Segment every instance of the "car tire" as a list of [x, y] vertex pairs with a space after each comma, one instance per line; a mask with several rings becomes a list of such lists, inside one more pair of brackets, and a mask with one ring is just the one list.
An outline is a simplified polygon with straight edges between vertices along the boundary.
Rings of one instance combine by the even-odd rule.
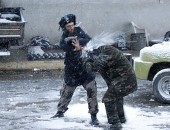
[[170, 69], [164, 69], [160, 71], [154, 76], [152, 84], [153, 86], [153, 92], [156, 99], [161, 102], [166, 103], [170, 103]]

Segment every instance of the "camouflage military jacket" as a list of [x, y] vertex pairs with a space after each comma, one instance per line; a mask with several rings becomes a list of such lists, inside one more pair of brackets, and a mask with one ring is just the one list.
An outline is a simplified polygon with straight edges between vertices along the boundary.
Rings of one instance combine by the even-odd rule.
[[94, 59], [94, 65], [103, 78], [106, 82], [108, 86], [108, 90], [121, 96], [125, 96], [131, 93], [137, 89], [137, 83], [135, 74], [132, 66], [128, 60], [123, 54], [121, 51], [114, 47], [113, 46], [105, 45], [106, 46], [102, 46], [97, 49], [98, 53], [98, 54]]

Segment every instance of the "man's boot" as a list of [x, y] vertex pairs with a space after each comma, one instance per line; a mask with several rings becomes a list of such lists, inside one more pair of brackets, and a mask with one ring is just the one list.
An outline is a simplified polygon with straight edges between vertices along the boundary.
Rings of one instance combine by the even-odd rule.
[[95, 126], [99, 125], [99, 122], [97, 118], [96, 114], [91, 114], [91, 119], [90, 124]]
[[125, 117], [122, 117], [121, 116], [120, 121], [122, 124], [126, 123], [126, 118]]
[[111, 123], [109, 130], [121, 130], [122, 128], [122, 126], [120, 122], [112, 124]]
[[57, 118], [64, 117], [64, 116], [63, 112], [59, 111], [55, 114], [55, 115], [50, 118]]
[[118, 114], [116, 106], [116, 103], [113, 101], [109, 101], [111, 102], [105, 102], [104, 105], [105, 103], [106, 112], [108, 120], [108, 123], [111, 124], [110, 129], [111, 130], [121, 130], [122, 128], [122, 127]]

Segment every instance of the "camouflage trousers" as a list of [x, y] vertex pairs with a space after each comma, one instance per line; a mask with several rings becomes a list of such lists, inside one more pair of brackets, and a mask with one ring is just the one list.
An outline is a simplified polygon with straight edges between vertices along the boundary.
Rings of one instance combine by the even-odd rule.
[[123, 98], [119, 98], [114, 101], [104, 102], [106, 110], [107, 117], [109, 125], [110, 124], [114, 124], [119, 122], [123, 122], [125, 119], [125, 115], [123, 105]]
[[[97, 89], [95, 80], [94, 80], [90, 82], [86, 82], [82, 85], [87, 92], [87, 97], [89, 112], [90, 114], [94, 114], [98, 113], [98, 109], [97, 94]], [[61, 97], [60, 98], [58, 105], [58, 111], [60, 111], [64, 113], [66, 111], [67, 111], [69, 103], [70, 103], [72, 97], [74, 92], [77, 87], [78, 86], [69, 86], [65, 84], [64, 83], [63, 87], [60, 92]]]

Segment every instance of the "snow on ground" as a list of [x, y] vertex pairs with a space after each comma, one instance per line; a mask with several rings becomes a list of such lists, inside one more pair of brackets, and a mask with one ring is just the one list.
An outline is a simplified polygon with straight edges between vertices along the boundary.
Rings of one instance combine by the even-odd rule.
[[[98, 89], [99, 111], [98, 118], [101, 123], [100, 127], [94, 127], [89, 124], [90, 118], [90, 114], [88, 114], [87, 97], [86, 93], [83, 87], [78, 87], [74, 94], [73, 98], [69, 105], [69, 110], [65, 114], [64, 118], [51, 119], [50, 117], [56, 113], [57, 109], [57, 104], [60, 97], [59, 91], [62, 86], [62, 80], [50, 78], [51, 79], [35, 79], [31, 77], [31, 78], [27, 80], [0, 80], [0, 130], [102, 130], [108, 127], [107, 119], [105, 111], [104, 105], [101, 101], [104, 94], [106, 90], [104, 81], [99, 77], [96, 78], [98, 85]], [[140, 88], [133, 94], [129, 97], [124, 98], [126, 103], [125, 108], [127, 119], [127, 123], [123, 125], [123, 130], [170, 130], [170, 113], [169, 111], [170, 105], [160, 104], [153, 100], [150, 90], [151, 85], [150, 82], [146, 82], [140, 81], [138, 84]], [[135, 105], [137, 107], [131, 107]]]
[[[98, 118], [100, 122], [100, 126], [102, 127], [94, 127], [90, 125], [89, 126], [90, 116], [88, 113], [88, 109], [87, 104], [77, 104], [71, 105], [69, 106], [69, 110], [65, 113], [65, 117], [62, 118], [50, 119], [49, 115], [44, 115], [39, 118], [38, 121], [33, 124], [32, 125], [33, 128], [41, 129], [45, 129], [66, 130], [100, 130], [107, 129], [109, 125], [107, 121], [104, 104], [103, 103], [99, 103], [99, 109]], [[148, 112], [144, 111], [139, 108], [134, 108], [129, 106], [125, 106], [125, 109], [127, 120], [126, 124], [123, 124], [123, 130], [158, 130], [162, 129], [167, 130], [170, 128], [166, 128], [166, 125], [170, 124], [170, 113], [164, 112], [159, 112], [159, 114], [154, 113], [152, 112]]]

